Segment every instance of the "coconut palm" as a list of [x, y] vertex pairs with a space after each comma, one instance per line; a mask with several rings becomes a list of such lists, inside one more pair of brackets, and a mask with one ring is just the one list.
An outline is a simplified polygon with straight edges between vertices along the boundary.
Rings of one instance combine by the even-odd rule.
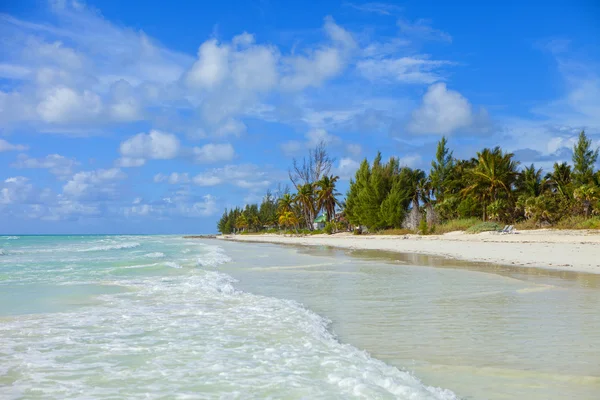
[[571, 198], [572, 192], [571, 186], [572, 178], [572, 173], [571, 166], [564, 162], [560, 164], [555, 162], [552, 172], [546, 175], [545, 179], [546, 179], [547, 184], [554, 193], [558, 193], [567, 198]]
[[467, 175], [470, 182], [469, 186], [463, 189], [463, 194], [467, 196], [472, 196], [482, 202], [483, 210], [483, 220], [487, 220], [487, 206], [492, 203], [498, 200], [501, 196], [510, 198], [512, 187], [516, 179], [518, 162], [512, 160], [513, 153], [503, 153], [499, 146], [492, 149], [486, 148], [477, 153], [477, 162], [474, 168], [470, 169]]
[[586, 219], [590, 214], [590, 210], [593, 203], [600, 199], [600, 189], [594, 185], [582, 185], [574, 191], [574, 198], [582, 203], [583, 208]]
[[246, 216], [243, 214], [242, 214], [238, 216], [235, 222], [235, 226], [238, 231], [241, 230], [243, 230], [242, 231], [248, 227], [248, 222]]
[[340, 204], [336, 197], [340, 194], [336, 190], [336, 184], [339, 179], [339, 176], [325, 176], [315, 183], [316, 189], [317, 210], [324, 209], [326, 213], [327, 222], [331, 222], [335, 215], [335, 207]]
[[285, 193], [278, 201], [278, 213], [281, 214], [288, 211], [292, 211], [294, 205], [295, 199], [293, 195], [289, 193]]
[[527, 196], [533, 197], [538, 196], [542, 193], [543, 186], [542, 173], [542, 169], [536, 169], [533, 163], [529, 167], [525, 167], [522, 172], [518, 175], [517, 182], [517, 186], [520, 192]]
[[298, 187], [298, 191], [296, 197], [296, 201], [301, 207], [304, 218], [307, 225], [308, 229], [312, 229], [313, 222], [316, 215], [315, 198], [314, 188], [313, 184], [307, 183]]
[[284, 211], [279, 217], [278, 221], [280, 226], [287, 227], [297, 227], [299, 221], [295, 214], [291, 211]]

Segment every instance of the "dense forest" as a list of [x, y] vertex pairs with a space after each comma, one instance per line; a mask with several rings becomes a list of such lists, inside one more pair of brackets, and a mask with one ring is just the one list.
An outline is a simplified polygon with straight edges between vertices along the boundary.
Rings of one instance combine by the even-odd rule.
[[295, 193], [287, 189], [267, 193], [261, 204], [252, 204], [226, 211], [218, 222], [220, 233], [269, 231], [276, 232], [284, 230], [309, 233], [316, 230], [315, 220], [321, 213], [325, 218], [324, 230], [328, 233], [348, 229], [374, 232], [392, 229], [404, 229], [426, 233], [451, 224], [455, 221], [487, 221], [516, 224], [528, 228], [555, 226], [579, 228], [600, 228], [600, 171], [595, 170], [599, 150], [592, 147], [592, 142], [582, 130], [573, 149], [572, 163], [555, 163], [552, 170], [545, 173], [534, 165], [523, 166], [514, 159], [514, 155], [498, 147], [483, 149], [470, 159], [456, 159], [445, 137], [439, 141], [435, 157], [428, 172], [401, 166], [398, 158], [392, 157], [386, 163], [378, 153], [371, 164], [364, 158], [352, 181], [343, 202], [336, 188], [339, 177], [330, 174], [334, 160], [328, 154], [324, 143], [320, 144], [300, 162], [294, 160], [289, 175]]

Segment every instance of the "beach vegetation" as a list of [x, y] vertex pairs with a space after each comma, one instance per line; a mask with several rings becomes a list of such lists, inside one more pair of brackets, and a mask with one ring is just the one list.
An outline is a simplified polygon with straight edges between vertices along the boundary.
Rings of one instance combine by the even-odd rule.
[[403, 234], [407, 233], [440, 234], [455, 231], [479, 232], [499, 230], [506, 225], [512, 225], [519, 229], [553, 227], [564, 229], [600, 229], [600, 171], [596, 169], [600, 149], [594, 149], [590, 138], [582, 130], [573, 148], [572, 163], [556, 162], [548, 172], [532, 164], [521, 166], [513, 154], [498, 147], [481, 149], [470, 159], [456, 159], [446, 136], [440, 139], [429, 171], [402, 166], [399, 158], [391, 157], [385, 161], [379, 151], [371, 162], [364, 157], [350, 182], [344, 200], [338, 190], [339, 177], [332, 173], [334, 160], [329, 154], [323, 141], [300, 160], [294, 159], [288, 173], [292, 188], [267, 193], [260, 204], [253, 204], [225, 211], [218, 223], [218, 230], [223, 233], [236, 233], [274, 231], [282, 233], [292, 231], [302, 234], [321, 232], [329, 234], [349, 230], [357, 234], [368, 232], [376, 234]]

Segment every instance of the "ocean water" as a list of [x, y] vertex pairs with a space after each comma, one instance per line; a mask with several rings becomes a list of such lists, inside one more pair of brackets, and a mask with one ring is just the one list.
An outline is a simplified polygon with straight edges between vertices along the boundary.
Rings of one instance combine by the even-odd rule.
[[[281, 276], [262, 282], [257, 274], [242, 287], [234, 275], [272, 267], [293, 269], [301, 265], [314, 272], [319, 270], [318, 264], [345, 264], [349, 258], [343, 255], [322, 260], [323, 256], [304, 254], [289, 249], [186, 239], [173, 236], [2, 236], [0, 240], [0, 399], [145, 399], [168, 398], [221, 399], [339, 399], [352, 398], [377, 399], [458, 399], [451, 390], [437, 387], [434, 382], [426, 384], [401, 366], [384, 362], [337, 337], [326, 315], [320, 315], [294, 300], [301, 292], [286, 297], [285, 286], [298, 284]], [[265, 294], [263, 285], [277, 285], [277, 293]]]

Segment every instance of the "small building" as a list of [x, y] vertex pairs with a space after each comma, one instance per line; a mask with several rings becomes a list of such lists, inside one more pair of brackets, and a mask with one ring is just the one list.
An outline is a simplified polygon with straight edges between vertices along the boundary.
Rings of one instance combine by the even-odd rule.
[[325, 228], [326, 221], [326, 217], [325, 215], [321, 215], [314, 220], [313, 227], [316, 230], [320, 230]]

